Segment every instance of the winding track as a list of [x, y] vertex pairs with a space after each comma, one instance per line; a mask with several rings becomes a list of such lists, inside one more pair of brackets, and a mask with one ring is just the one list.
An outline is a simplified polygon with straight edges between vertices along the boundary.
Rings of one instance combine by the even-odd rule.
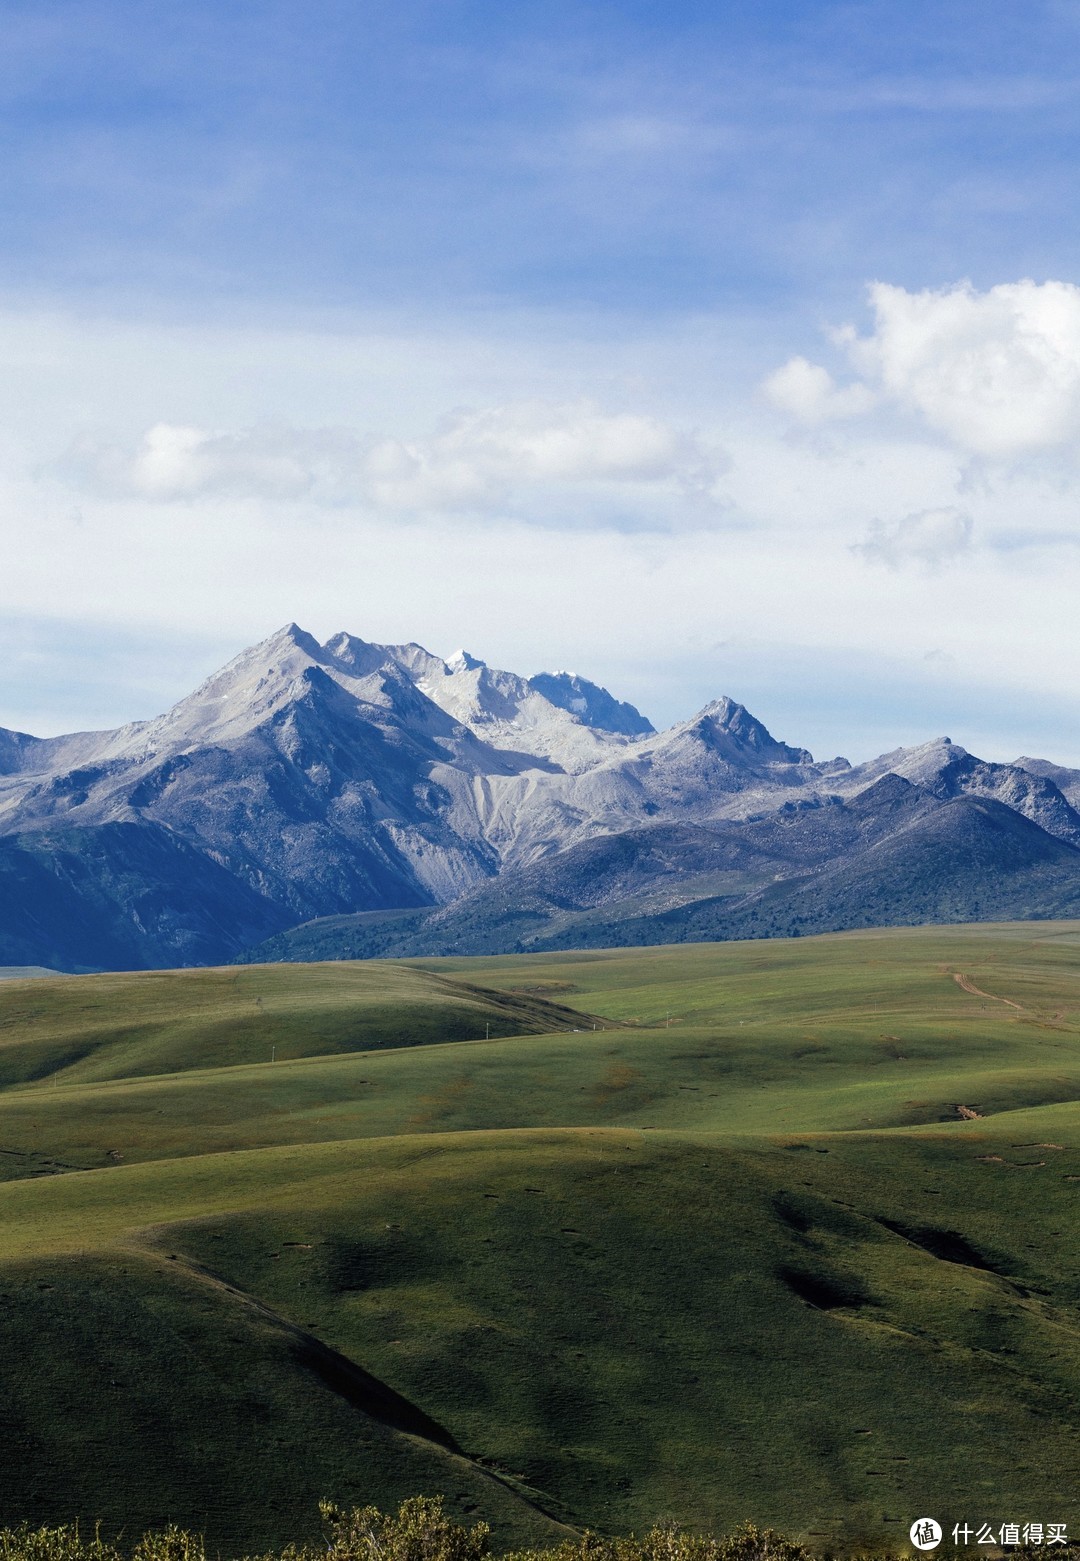
[[961, 972], [954, 972], [953, 978], [962, 989], [972, 995], [978, 996], [1003, 1003], [1015, 1009], [1020, 1012], [1024, 1011], [1021, 1005], [1012, 1000], [987, 993], [975, 985], [968, 976]]

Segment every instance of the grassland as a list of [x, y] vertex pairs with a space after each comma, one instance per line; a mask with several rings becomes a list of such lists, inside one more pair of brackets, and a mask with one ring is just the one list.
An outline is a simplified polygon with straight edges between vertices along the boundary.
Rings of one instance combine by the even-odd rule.
[[0, 1007], [0, 1522], [88, 1519], [138, 1528], [170, 1520], [205, 1530], [214, 1544], [251, 1550], [317, 1525], [317, 1496], [390, 1505], [413, 1491], [445, 1492], [451, 1511], [489, 1519], [500, 1545], [550, 1541], [570, 1526], [625, 1532], [669, 1515], [716, 1532], [747, 1518], [796, 1531], [818, 1545], [901, 1540], [912, 1518], [1080, 1521], [1080, 923], [853, 933], [815, 939], [382, 965], [283, 966], [4, 982]]

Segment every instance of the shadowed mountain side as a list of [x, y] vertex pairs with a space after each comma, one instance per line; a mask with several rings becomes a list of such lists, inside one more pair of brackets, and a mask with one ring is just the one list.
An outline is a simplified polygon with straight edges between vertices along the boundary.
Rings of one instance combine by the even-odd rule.
[[0, 838], [0, 964], [45, 966], [59, 970], [129, 969], [201, 963], [229, 956], [257, 937], [288, 922], [285, 913], [215, 861], [166, 828], [148, 823], [122, 822], [95, 827], [50, 829]]
[[281, 932], [245, 955], [246, 959], [307, 959], [501, 952], [794, 935], [871, 926], [1072, 915], [1080, 906], [1080, 853], [999, 802], [963, 796], [940, 800], [898, 776], [888, 775], [846, 803], [837, 798], [789, 803], [766, 817], [745, 822], [721, 821], [707, 828], [656, 827], [592, 840], [482, 886], [453, 905], [395, 918], [342, 917]]
[[710, 897], [653, 914], [633, 916], [630, 905], [624, 920], [577, 922], [570, 943], [561, 929], [536, 946], [602, 946], [616, 934], [621, 943], [662, 943], [704, 939], [791, 936], [864, 927], [1067, 917], [1080, 912], [1080, 851], [1055, 840], [1003, 805], [961, 796], [918, 816], [909, 826], [811, 874], [776, 883], [741, 899]]
[[859, 767], [851, 773], [864, 785], [868, 781], [896, 773], [941, 800], [967, 794], [1003, 803], [1055, 837], [1080, 846], [1080, 817], [1059, 781], [1065, 783], [1074, 772], [1025, 760], [1005, 764], [982, 761], [945, 737], [913, 749], [894, 751]]
[[660, 825], [621, 834], [594, 838], [521, 869], [509, 870], [450, 906], [322, 918], [275, 935], [241, 956], [243, 962], [387, 957], [450, 953], [494, 953], [511, 951], [549, 925], [552, 920], [628, 899], [637, 904], [642, 897], [665, 886], [699, 884], [699, 893], [716, 892], [717, 879], [743, 890], [773, 878], [781, 866], [774, 854], [743, 838], [738, 826], [724, 832], [699, 827]]
[[266, 721], [222, 747], [205, 747], [166, 761], [147, 773], [128, 794], [129, 806], [166, 819], [173, 828], [223, 854], [233, 872], [254, 883], [277, 904], [304, 915], [323, 907], [418, 905], [453, 896], [494, 870], [496, 857], [479, 842], [467, 842], [443, 821], [449, 794], [428, 776], [444, 755], [411, 707], [423, 702], [404, 678], [395, 679], [391, 711], [376, 707], [358, 713], [357, 702], [319, 668], [307, 668], [285, 704]]

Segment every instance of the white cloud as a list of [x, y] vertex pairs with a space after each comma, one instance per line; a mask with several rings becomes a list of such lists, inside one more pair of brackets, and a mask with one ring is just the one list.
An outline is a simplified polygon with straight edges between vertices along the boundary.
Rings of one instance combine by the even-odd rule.
[[889, 527], [878, 521], [871, 528], [865, 541], [851, 550], [867, 561], [895, 569], [905, 565], [915, 564], [929, 570], [935, 570], [964, 552], [971, 546], [973, 522], [968, 514], [953, 508], [925, 510], [908, 515]]
[[357, 458], [357, 440], [347, 434], [328, 430], [303, 431], [281, 424], [260, 425], [234, 434], [214, 432], [195, 426], [159, 422], [148, 428], [133, 446], [124, 447], [83, 437], [74, 442], [63, 465], [71, 476], [111, 493], [159, 501], [188, 500], [211, 494], [293, 499], [306, 495], [321, 485], [334, 488]]
[[499, 503], [521, 486], [564, 484], [675, 484], [682, 492], [704, 492], [717, 475], [720, 463], [707, 455], [696, 439], [654, 417], [633, 413], [604, 414], [593, 403], [558, 404], [525, 402], [454, 414], [433, 439], [426, 442], [385, 441], [372, 447], [366, 462], [375, 497], [388, 507], [433, 508]]
[[864, 384], [858, 382], [839, 388], [828, 370], [798, 355], [778, 369], [763, 382], [762, 388], [768, 400], [776, 407], [800, 421], [812, 424], [855, 416], [869, 410], [876, 400], [874, 393]]
[[504, 505], [530, 489], [602, 487], [668, 489], [682, 498], [707, 496], [725, 462], [717, 452], [707, 452], [696, 438], [655, 417], [631, 412], [606, 413], [590, 402], [564, 404], [536, 401], [454, 412], [430, 439], [376, 438], [345, 429], [298, 429], [283, 423], [266, 424], [231, 433], [161, 422], [146, 430], [134, 445], [124, 447], [83, 437], [70, 449], [64, 468], [75, 480], [112, 494], [167, 502], [217, 496], [238, 496], [288, 500], [306, 497], [320, 503], [363, 502], [388, 511], [482, 511]]
[[962, 446], [983, 455], [1007, 457], [1075, 441], [1080, 432], [1080, 287], [1067, 283], [1022, 281], [998, 286], [980, 294], [967, 284], [946, 291], [911, 294], [901, 288], [878, 283], [869, 292], [877, 321], [871, 338], [851, 342], [852, 354], [897, 402], [922, 414], [926, 421]]
[[826, 369], [796, 357], [766, 380], [764, 388], [774, 403], [800, 420], [809, 422], [866, 411], [878, 400], [915, 416], [967, 452], [1001, 460], [1075, 444], [1080, 440], [1080, 287], [1069, 282], [1020, 280], [978, 292], [970, 284], [913, 293], [892, 284], [874, 283], [868, 292], [876, 323], [869, 336], [861, 337], [849, 325], [834, 337], [863, 379], [838, 391]]

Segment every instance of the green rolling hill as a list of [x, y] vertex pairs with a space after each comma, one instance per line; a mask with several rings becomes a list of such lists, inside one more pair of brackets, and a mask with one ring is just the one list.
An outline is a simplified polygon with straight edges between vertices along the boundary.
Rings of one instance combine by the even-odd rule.
[[579, 1528], [640, 1529], [666, 1515], [716, 1530], [748, 1518], [796, 1531], [819, 1547], [902, 1542], [912, 1518], [1080, 1521], [1080, 1223], [1080, 923], [879, 930], [818, 938], [385, 964], [292, 965], [5, 982], [0, 990], [0, 1490], [0, 1521], [102, 1520], [110, 1531], [173, 1520], [205, 1530], [212, 1546], [254, 1549], [317, 1530], [317, 1497], [389, 1504], [412, 1492], [444, 1492], [453, 1512], [488, 1518], [502, 1547]]

